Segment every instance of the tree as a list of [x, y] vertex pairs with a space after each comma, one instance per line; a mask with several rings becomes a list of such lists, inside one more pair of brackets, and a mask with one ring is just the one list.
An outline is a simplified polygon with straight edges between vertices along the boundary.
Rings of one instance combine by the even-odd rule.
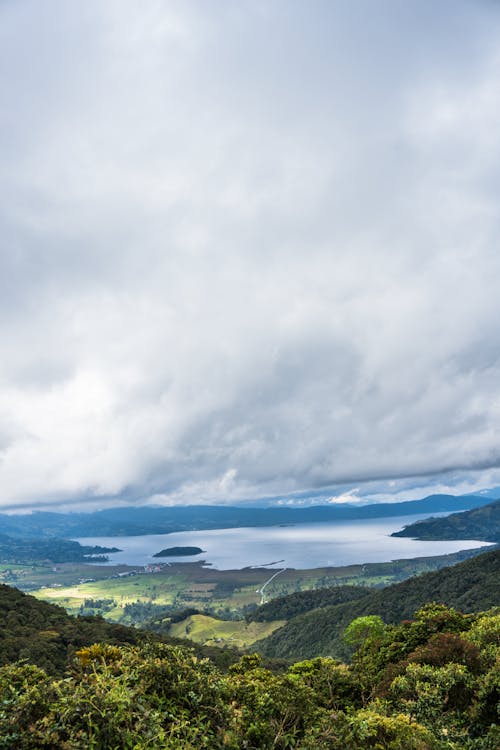
[[344, 632], [343, 637], [344, 642], [354, 649], [358, 648], [368, 639], [379, 639], [384, 633], [385, 629], [385, 625], [382, 619], [376, 615], [369, 615], [356, 618], [351, 622]]

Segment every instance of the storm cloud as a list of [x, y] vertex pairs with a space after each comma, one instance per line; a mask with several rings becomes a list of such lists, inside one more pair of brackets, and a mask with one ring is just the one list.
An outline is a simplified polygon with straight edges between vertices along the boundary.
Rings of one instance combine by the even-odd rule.
[[448, 482], [474, 487], [500, 480], [500, 7], [494, 2], [323, 2], [226, 0], [167, 2], [22, 0], [0, 4], [0, 504], [12, 507], [130, 497], [158, 502], [226, 501], [311, 490], [331, 485], [395, 487]]

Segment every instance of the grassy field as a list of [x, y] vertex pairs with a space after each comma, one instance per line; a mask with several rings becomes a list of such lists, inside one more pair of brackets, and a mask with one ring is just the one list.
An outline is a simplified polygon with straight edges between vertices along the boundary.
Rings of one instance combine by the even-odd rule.
[[205, 645], [217, 645], [221, 646], [228, 645], [244, 648], [269, 635], [275, 630], [285, 624], [285, 621], [281, 621], [262, 623], [247, 623], [241, 620], [233, 621], [224, 621], [208, 616], [199, 614], [190, 616], [183, 620], [170, 626], [169, 635], [180, 638], [186, 638]]
[[99, 614], [111, 620], [140, 625], [165, 611], [176, 612], [186, 609], [195, 609], [227, 620], [240, 618], [265, 600], [297, 591], [348, 584], [380, 587], [456, 562], [469, 553], [455, 555], [333, 568], [321, 568], [306, 570], [287, 569], [266, 585], [263, 597], [261, 589], [277, 569], [255, 568], [221, 571], [199, 563], [189, 562], [157, 566], [154, 573], [139, 567], [89, 565], [69, 563], [52, 566], [14, 566], [0, 570], [0, 576], [5, 582], [27, 591], [44, 600], [61, 605], [73, 614]]
[[[150, 603], [157, 607], [168, 606], [175, 610], [195, 608], [222, 615], [241, 615], [250, 607], [260, 604], [263, 598], [261, 588], [276, 571], [262, 568], [222, 571], [192, 563], [180, 563], [164, 567], [158, 572], [153, 574], [138, 570], [132, 575], [123, 576], [124, 570], [117, 574], [107, 567], [109, 577], [93, 580], [85, 580], [64, 585], [68, 575], [63, 565], [58, 582], [30, 591], [37, 597], [63, 606], [73, 614], [93, 609], [110, 619], [126, 621], [125, 605], [135, 603]], [[267, 599], [301, 590], [352, 583], [363, 585], [383, 585], [391, 581], [391, 575], [366, 575], [361, 566], [350, 566], [349, 568], [300, 570], [286, 570], [267, 585], [263, 597]], [[91, 602], [100, 602], [104, 600], [113, 600], [113, 608], [108, 606], [104, 612], [100, 606], [92, 607]]]
[[[155, 574], [141, 573], [119, 578], [108, 578], [65, 586], [54, 584], [31, 591], [37, 597], [63, 606], [71, 613], [76, 614], [83, 610], [93, 609], [90, 602], [113, 599], [114, 606], [102, 613], [100, 605], [94, 608], [109, 619], [127, 621], [126, 605], [134, 603], [152, 604], [156, 607], [168, 606], [175, 610], [190, 608], [207, 609], [219, 614], [242, 613], [246, 607], [258, 604], [262, 598], [258, 590], [274, 572], [263, 569], [250, 569], [239, 571], [218, 571], [195, 564], [180, 564], [164, 567]], [[288, 585], [295, 590], [300, 581], [290, 572]], [[270, 595], [273, 588], [269, 587]]]

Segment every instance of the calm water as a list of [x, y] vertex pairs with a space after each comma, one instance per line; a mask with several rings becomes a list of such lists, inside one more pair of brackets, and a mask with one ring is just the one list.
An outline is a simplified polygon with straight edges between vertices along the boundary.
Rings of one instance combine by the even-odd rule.
[[[389, 518], [269, 527], [224, 529], [126, 537], [95, 537], [77, 539], [83, 544], [120, 547], [121, 552], [108, 555], [111, 564], [143, 565], [155, 562], [180, 562], [204, 560], [219, 569], [236, 569], [248, 566], [264, 565], [284, 560], [281, 566], [303, 569], [327, 566], [347, 565], [354, 563], [381, 562], [404, 558], [438, 555], [485, 546], [484, 542], [469, 540], [432, 542], [390, 537], [391, 533], [400, 529], [404, 525], [425, 517], [415, 515]], [[168, 546], [197, 546], [206, 551], [196, 556], [155, 559], [151, 556]]]

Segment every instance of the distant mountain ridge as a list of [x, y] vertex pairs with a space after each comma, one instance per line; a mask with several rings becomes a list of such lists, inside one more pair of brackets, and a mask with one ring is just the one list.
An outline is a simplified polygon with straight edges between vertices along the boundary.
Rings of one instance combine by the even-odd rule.
[[390, 536], [399, 537], [409, 537], [424, 540], [449, 540], [472, 539], [500, 543], [500, 500], [463, 512], [455, 513], [444, 518], [432, 518], [416, 522], [399, 531], [395, 532]]
[[21, 515], [0, 514], [0, 533], [18, 537], [65, 538], [104, 536], [133, 536], [205, 529], [270, 526], [280, 524], [307, 523], [347, 520], [368, 519], [418, 514], [462, 511], [482, 506], [491, 501], [489, 497], [478, 495], [455, 496], [442, 494], [429, 496], [420, 500], [391, 503], [383, 503], [360, 506], [351, 504], [321, 505], [302, 507], [268, 507], [264, 508], [202, 505], [158, 507], [149, 506], [114, 508], [86, 513], [37, 512]]

